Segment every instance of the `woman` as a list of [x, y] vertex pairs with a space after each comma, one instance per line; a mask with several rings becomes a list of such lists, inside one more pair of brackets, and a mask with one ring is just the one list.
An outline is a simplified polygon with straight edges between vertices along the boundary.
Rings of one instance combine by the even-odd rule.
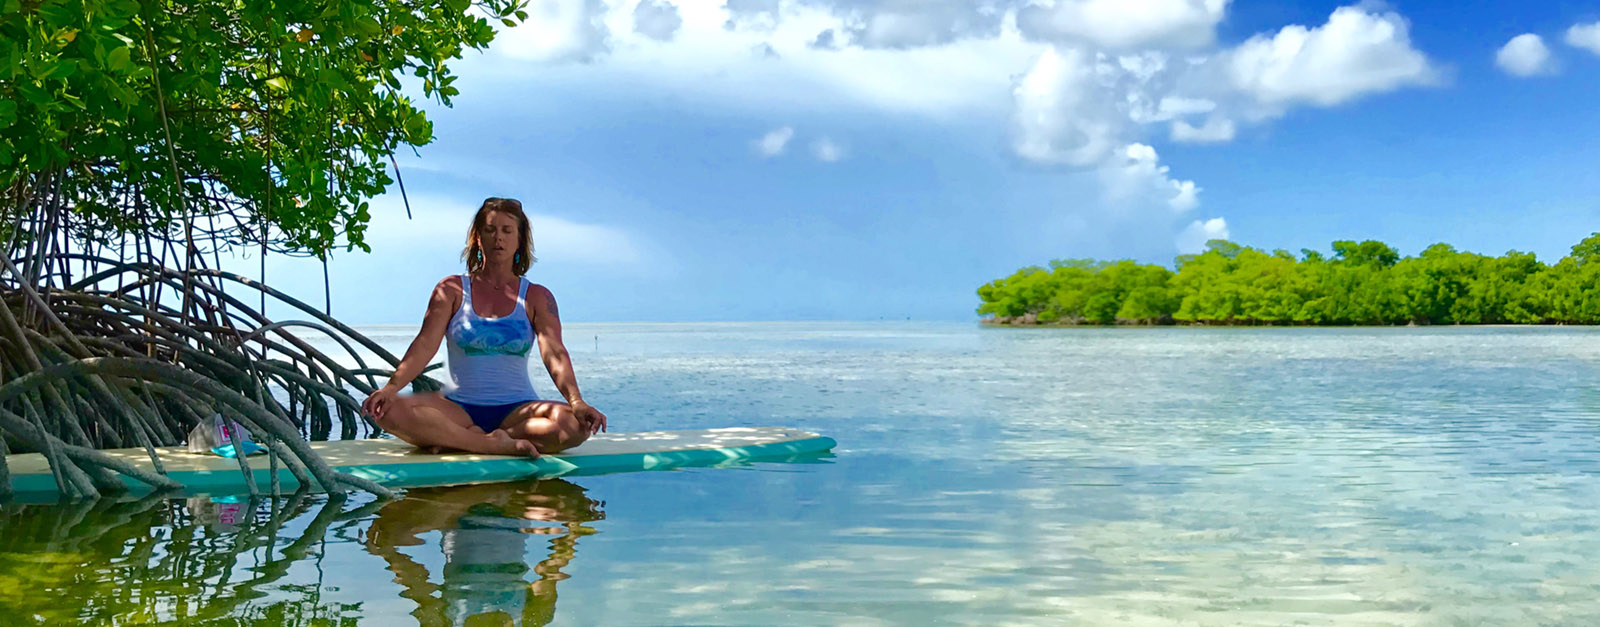
[[[606, 416], [582, 399], [568, 353], [562, 343], [557, 304], [550, 290], [521, 278], [534, 260], [529, 222], [518, 200], [489, 197], [475, 214], [463, 254], [469, 273], [444, 278], [434, 288], [422, 326], [387, 384], [367, 398], [362, 407], [383, 429], [416, 446], [438, 450], [448, 449], [487, 454], [536, 456], [572, 448], [608, 426]], [[399, 394], [422, 370], [438, 349], [441, 339], [448, 339], [448, 364], [452, 385], [446, 393]], [[539, 400], [529, 379], [528, 355], [535, 343], [547, 371], [567, 403]]]

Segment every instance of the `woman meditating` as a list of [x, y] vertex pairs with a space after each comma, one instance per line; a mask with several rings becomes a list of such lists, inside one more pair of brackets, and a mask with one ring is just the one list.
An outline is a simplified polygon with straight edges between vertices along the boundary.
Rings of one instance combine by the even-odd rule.
[[[463, 254], [468, 273], [443, 279], [434, 287], [423, 323], [388, 383], [365, 400], [363, 409], [381, 428], [418, 447], [435, 450], [455, 450], [487, 454], [536, 456], [572, 448], [608, 426], [606, 415], [583, 401], [568, 353], [563, 344], [556, 300], [548, 289], [522, 278], [534, 260], [530, 224], [518, 200], [489, 197], [475, 214]], [[441, 339], [446, 339], [451, 384], [444, 393], [399, 394], [423, 369], [438, 349]], [[568, 402], [540, 401], [529, 378], [529, 354], [535, 345], [552, 381]]]

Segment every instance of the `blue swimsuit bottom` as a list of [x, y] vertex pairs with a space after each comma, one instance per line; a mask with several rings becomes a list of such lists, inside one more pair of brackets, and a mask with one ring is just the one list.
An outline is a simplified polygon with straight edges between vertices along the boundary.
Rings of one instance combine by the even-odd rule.
[[464, 409], [474, 424], [486, 433], [499, 429], [506, 418], [519, 407], [536, 399], [507, 404], [483, 405], [462, 402], [445, 397]]

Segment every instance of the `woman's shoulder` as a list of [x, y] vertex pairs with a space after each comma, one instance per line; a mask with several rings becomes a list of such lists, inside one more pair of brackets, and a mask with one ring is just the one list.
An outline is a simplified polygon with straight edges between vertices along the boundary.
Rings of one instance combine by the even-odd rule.
[[524, 278], [526, 284], [525, 293], [529, 298], [538, 299], [553, 298], [552, 292], [546, 287], [540, 284]]
[[463, 293], [462, 277], [458, 275], [450, 275], [440, 280], [432, 290], [432, 298], [443, 303], [448, 303], [452, 305], [458, 305], [460, 297]]

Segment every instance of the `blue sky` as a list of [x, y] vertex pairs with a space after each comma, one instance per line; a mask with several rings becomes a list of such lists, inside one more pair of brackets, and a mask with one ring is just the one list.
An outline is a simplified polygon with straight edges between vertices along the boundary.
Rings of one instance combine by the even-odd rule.
[[[1600, 225], [1600, 115], [1600, 3], [1279, 3], [1215, 0], [802, 0], [534, 0], [530, 23], [503, 32], [489, 51], [455, 62], [461, 92], [452, 108], [428, 106], [438, 140], [399, 160], [416, 217], [407, 222], [397, 189], [375, 201], [370, 253], [341, 253], [331, 263], [334, 314], [353, 323], [416, 323], [433, 282], [460, 269], [459, 252], [471, 213], [485, 196], [520, 197], [533, 219], [540, 260], [528, 275], [555, 291], [567, 321], [974, 319], [975, 287], [1021, 267], [1063, 257], [1131, 258], [1163, 265], [1214, 235], [1262, 248], [1325, 249], [1335, 239], [1381, 239], [1412, 255], [1435, 241], [1490, 255], [1526, 249], [1551, 262]], [[299, 260], [272, 259], [267, 280], [315, 303], [322, 300], [321, 268]]]

